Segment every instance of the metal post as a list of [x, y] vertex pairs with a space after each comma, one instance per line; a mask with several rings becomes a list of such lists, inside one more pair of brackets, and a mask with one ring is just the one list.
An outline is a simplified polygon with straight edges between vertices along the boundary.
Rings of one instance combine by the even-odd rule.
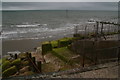
[[101, 23], [102, 27], [101, 25], [101, 35], [103, 32], [103, 23]]
[[98, 38], [98, 32], [99, 26], [99, 22], [96, 22], [96, 32], [95, 36], [96, 34], [95, 45], [95, 66], [97, 63], [97, 48], [98, 44], [97, 46]]
[[68, 10], [66, 10], [66, 18], [68, 18]]
[[99, 26], [99, 22], [96, 22], [96, 30], [95, 34], [96, 36], [95, 41], [99, 40], [98, 39], [98, 31], [99, 27], [97, 26]]
[[85, 42], [84, 40], [83, 47], [83, 60], [82, 65], [84, 68], [85, 60]]
[[103, 22], [100, 24], [102, 24], [101, 29], [101, 37], [102, 35], [105, 40], [106, 40], [106, 37], [104, 36], [103, 29]]
[[78, 32], [78, 26], [76, 24], [75, 29], [75, 34], [79, 33]]
[[120, 47], [118, 47], [117, 50], [118, 62], [118, 78], [120, 78], [120, 69], [119, 65], [120, 61]]
[[[84, 67], [85, 63], [85, 58], [86, 54], [85, 49], [86, 51], [85, 42], [86, 44], [86, 40], [85, 38], [83, 45], [83, 62], [82, 66]], [[87, 24], [85, 27], [85, 37], [86, 35]]]
[[85, 27], [85, 36], [86, 36], [87, 24]]

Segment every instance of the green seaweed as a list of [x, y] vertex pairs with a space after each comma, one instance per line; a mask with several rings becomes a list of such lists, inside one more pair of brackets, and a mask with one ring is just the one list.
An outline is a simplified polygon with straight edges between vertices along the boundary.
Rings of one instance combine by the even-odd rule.
[[11, 65], [10, 61], [5, 61], [2, 65], [2, 71], [3, 71], [10, 67]]
[[13, 66], [9, 68], [4, 71], [2, 75], [4, 77], [8, 77], [16, 73], [17, 71], [17, 70], [16, 66]]

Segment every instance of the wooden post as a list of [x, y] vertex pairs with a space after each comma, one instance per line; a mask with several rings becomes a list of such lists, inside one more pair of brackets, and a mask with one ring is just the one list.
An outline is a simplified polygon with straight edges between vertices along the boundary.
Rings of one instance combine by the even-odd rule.
[[15, 54], [15, 59], [17, 59], [17, 54]]
[[31, 59], [32, 58], [31, 53], [28, 53], [28, 55]]
[[60, 48], [60, 40], [58, 40], [58, 48]]
[[35, 62], [35, 57], [32, 57], [32, 60], [35, 65], [36, 60]]
[[42, 72], [41, 65], [41, 61], [38, 61], [37, 64], [39, 71]]
[[30, 59], [31, 57], [31, 53], [26, 52], [27, 55]]
[[[33, 72], [36, 72], [36, 70], [34, 66], [32, 64], [32, 68]], [[32, 57], [32, 60], [35, 65], [35, 57]]]

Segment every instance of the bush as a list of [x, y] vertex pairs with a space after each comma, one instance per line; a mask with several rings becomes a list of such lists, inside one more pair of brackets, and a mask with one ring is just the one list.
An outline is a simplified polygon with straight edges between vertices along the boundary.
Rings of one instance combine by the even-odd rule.
[[10, 67], [11, 64], [10, 61], [5, 61], [2, 65], [2, 71], [3, 71]]
[[11, 65], [16, 65], [14, 66], [19, 67], [21, 63], [21, 60], [19, 59], [15, 59], [17, 60], [12, 61]]
[[16, 73], [17, 71], [16, 66], [13, 66], [9, 68], [4, 71], [2, 75], [4, 77], [8, 77]]
[[42, 53], [44, 54], [48, 52], [48, 51], [52, 51], [52, 47], [51, 43], [45, 43], [47, 44], [42, 44]]

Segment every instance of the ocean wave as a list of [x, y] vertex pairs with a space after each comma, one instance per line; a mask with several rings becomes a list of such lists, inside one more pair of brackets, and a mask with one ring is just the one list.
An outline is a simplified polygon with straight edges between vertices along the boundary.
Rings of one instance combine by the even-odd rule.
[[43, 26], [47, 26], [47, 24], [20, 24], [18, 25], [11, 25], [11, 27], [15, 27], [22, 28], [26, 28], [29, 27], [27, 28], [34, 27], [38, 27]]
[[2, 37], [4, 36], [0, 36], [0, 40], [1, 39], [9, 38], [6, 36]]
[[7, 52], [7, 54], [14, 54], [12, 55], [16, 54], [20, 54], [22, 52], [18, 51], [10, 51], [12, 52]]
[[19, 32], [13, 31], [4, 31], [0, 34], [4, 35], [11, 34], [17, 34]]
[[[6, 37], [7, 39], [14, 40], [30, 39], [39, 39], [52, 38], [57, 35], [59, 35], [63, 34], [65, 36], [68, 34], [66, 33], [72, 34], [73, 30], [74, 32], [74, 28], [73, 24], [70, 24], [63, 27], [51, 28], [49, 26], [47, 27], [42, 27], [36, 28], [38, 27], [34, 28], [16, 28], [12, 30], [14, 31], [9, 31], [9, 29], [5, 31], [2, 32], [2, 36]], [[45, 25], [47, 25], [46, 23]], [[32, 37], [34, 38], [31, 38]]]
[[36, 37], [34, 38], [23, 38], [11, 39], [12, 40], [31, 40], [40, 39]]

